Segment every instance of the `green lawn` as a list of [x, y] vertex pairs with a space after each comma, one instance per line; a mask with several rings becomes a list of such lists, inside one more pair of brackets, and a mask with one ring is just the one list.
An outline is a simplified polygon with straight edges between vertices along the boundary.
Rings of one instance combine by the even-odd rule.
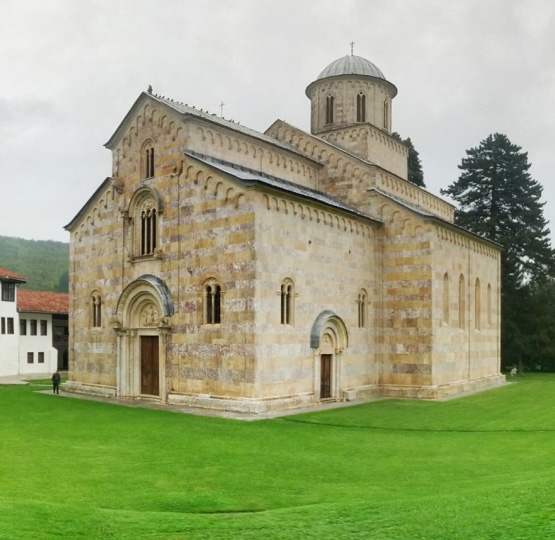
[[555, 375], [531, 375], [498, 389], [446, 402], [385, 401], [253, 423], [122, 407], [36, 393], [40, 386], [0, 387], [0, 540], [83, 539], [235, 539], [395, 539], [420, 540], [555, 539]]

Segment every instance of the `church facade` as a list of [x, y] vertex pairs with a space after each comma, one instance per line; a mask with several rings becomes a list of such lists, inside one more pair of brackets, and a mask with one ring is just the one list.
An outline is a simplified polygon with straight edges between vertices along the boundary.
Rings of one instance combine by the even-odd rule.
[[407, 181], [407, 148], [392, 136], [392, 101], [398, 90], [372, 62], [353, 55], [333, 61], [305, 91], [312, 105], [310, 134], [278, 119], [264, 134], [148, 91], [141, 94], [105, 146], [112, 152], [112, 175], [104, 181], [66, 228], [71, 232], [69, 391], [107, 396], [149, 399], [167, 403], [254, 413], [301, 406], [326, 400], [347, 401], [375, 397], [438, 398], [501, 384], [500, 361], [500, 247], [454, 225], [454, 206]]

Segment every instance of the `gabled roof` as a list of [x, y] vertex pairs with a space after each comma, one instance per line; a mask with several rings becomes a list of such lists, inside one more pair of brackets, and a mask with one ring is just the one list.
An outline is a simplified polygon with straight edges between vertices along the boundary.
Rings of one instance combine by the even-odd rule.
[[237, 181], [242, 185], [246, 187], [253, 186], [259, 186], [283, 192], [331, 207], [366, 220], [381, 224], [380, 220], [373, 218], [362, 212], [320, 191], [313, 189], [258, 171], [253, 170], [245, 167], [195, 152], [191, 151], [185, 153], [185, 155], [202, 163], [224, 175]]
[[306, 160], [318, 162], [312, 158], [300, 152], [298, 148], [288, 143], [277, 140], [253, 129], [249, 128], [231, 120], [226, 119], [186, 104], [172, 100], [169, 98], [146, 92], [142, 92], [137, 99], [116, 130], [104, 146], [112, 150], [117, 144], [135, 117], [139, 112], [145, 101], [150, 100], [154, 101], [170, 109], [184, 120], [191, 118], [199, 119], [212, 124], [229, 129], [273, 146], [278, 147], [295, 154]]
[[3, 267], [0, 267], [0, 281], [4, 281], [19, 282], [24, 283], [26, 282], [26, 278]]
[[19, 290], [17, 294], [17, 311], [22, 312], [50, 313], [63, 314], [67, 314], [69, 309], [69, 294], [43, 291]]

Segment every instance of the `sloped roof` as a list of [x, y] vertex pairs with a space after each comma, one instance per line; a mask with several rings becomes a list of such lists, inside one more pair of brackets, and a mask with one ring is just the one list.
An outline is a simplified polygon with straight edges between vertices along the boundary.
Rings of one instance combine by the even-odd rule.
[[69, 294], [62, 293], [43, 291], [19, 290], [17, 294], [17, 308], [19, 312], [31, 312], [50, 313], [67, 314], [69, 310]]
[[0, 281], [7, 280], [11, 281], [15, 281], [26, 282], [26, 278], [3, 267], [0, 267]]
[[309, 161], [317, 161], [312, 158], [300, 152], [298, 148], [288, 143], [275, 139], [255, 130], [242, 125], [239, 123], [196, 108], [168, 98], [154, 94], [142, 92], [137, 99], [114, 133], [104, 146], [109, 149], [113, 149], [125, 132], [130, 123], [135, 117], [139, 110], [145, 100], [150, 99], [159, 103], [171, 109], [183, 119], [192, 118], [200, 119], [208, 122], [234, 131], [259, 140], [275, 147], [279, 147], [289, 152], [291, 152]]
[[371, 217], [364, 213], [323, 192], [303, 186], [287, 180], [242, 166], [195, 152], [191, 151], [184, 154], [216, 170], [221, 173], [238, 181], [245, 186], [252, 186], [256, 185], [285, 192], [306, 199], [323, 204], [373, 222], [382, 223], [378, 219]]

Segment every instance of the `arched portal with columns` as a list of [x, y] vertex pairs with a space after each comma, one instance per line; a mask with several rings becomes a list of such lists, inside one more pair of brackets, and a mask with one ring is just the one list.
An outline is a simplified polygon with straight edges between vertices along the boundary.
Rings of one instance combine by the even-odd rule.
[[168, 319], [174, 314], [174, 308], [170, 292], [165, 283], [156, 276], [147, 274], [130, 283], [123, 291], [118, 302], [116, 319], [114, 320], [113, 327], [117, 335], [117, 395], [124, 397], [138, 397], [153, 398], [167, 401], [166, 369], [171, 329]]
[[314, 353], [314, 394], [317, 400], [340, 399], [342, 388], [342, 353], [348, 345], [348, 336], [346, 327], [342, 319], [332, 311], [326, 310], [318, 315], [311, 329], [310, 343]]

